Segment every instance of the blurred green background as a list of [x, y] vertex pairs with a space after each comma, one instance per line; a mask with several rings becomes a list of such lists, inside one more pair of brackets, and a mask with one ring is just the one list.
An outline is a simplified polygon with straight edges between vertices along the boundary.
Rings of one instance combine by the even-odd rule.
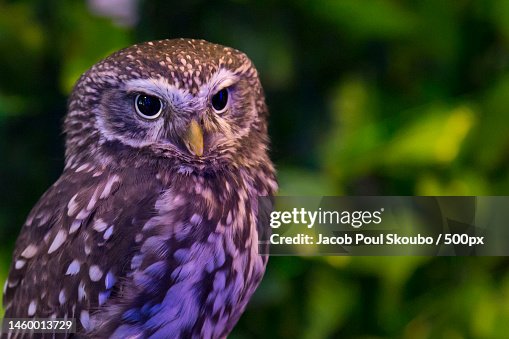
[[[272, 156], [277, 165], [282, 195], [508, 195], [509, 182], [509, 1], [295, 0], [168, 1], [104, 0], [74, 1], [38, 0], [12, 1], [0, 0], [0, 281], [5, 279], [15, 238], [31, 207], [60, 174], [63, 167], [63, 140], [61, 125], [66, 108], [66, 98], [79, 75], [100, 59], [118, 49], [139, 41], [181, 37], [195, 37], [234, 47], [247, 53], [258, 67], [271, 112]], [[385, 258], [356, 257], [272, 257], [263, 282], [230, 338], [509, 338], [509, 259], [502, 257], [466, 258], [389, 257]]]

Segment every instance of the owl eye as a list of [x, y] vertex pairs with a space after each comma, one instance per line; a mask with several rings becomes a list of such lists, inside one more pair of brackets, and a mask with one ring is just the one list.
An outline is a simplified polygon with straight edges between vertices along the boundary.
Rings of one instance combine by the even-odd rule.
[[159, 117], [162, 111], [162, 103], [160, 99], [154, 96], [147, 95], [143, 94], [138, 94], [135, 99], [135, 106], [137, 114], [143, 118], [148, 119], [155, 119]]
[[213, 95], [211, 99], [211, 103], [213, 108], [217, 113], [221, 113], [225, 111], [228, 103], [228, 91], [226, 88], [222, 89], [214, 95]]

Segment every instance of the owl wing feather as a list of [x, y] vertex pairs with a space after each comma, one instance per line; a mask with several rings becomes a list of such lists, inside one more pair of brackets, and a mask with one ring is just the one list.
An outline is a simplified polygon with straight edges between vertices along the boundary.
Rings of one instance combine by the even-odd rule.
[[77, 318], [78, 329], [90, 327], [90, 315], [99, 307], [116, 297], [121, 280], [125, 278], [131, 258], [139, 248], [136, 237], [145, 221], [154, 214], [154, 204], [162, 190], [152, 173], [140, 174], [138, 170], [128, 169], [117, 173], [96, 171], [90, 168], [86, 168], [81, 171], [66, 170], [58, 180], [42, 197], [30, 213], [17, 241], [8, 279], [5, 286], [3, 302], [6, 309], [5, 317]]

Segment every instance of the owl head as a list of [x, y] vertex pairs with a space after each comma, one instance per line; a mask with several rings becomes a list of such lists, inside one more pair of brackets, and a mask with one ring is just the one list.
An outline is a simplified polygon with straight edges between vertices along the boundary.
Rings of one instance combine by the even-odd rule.
[[161, 161], [198, 170], [212, 167], [253, 165], [262, 159], [267, 147], [267, 111], [261, 86], [254, 66], [245, 54], [234, 49], [200, 40], [178, 39], [143, 43], [121, 50], [102, 60], [81, 76], [74, 89], [69, 102], [69, 111], [65, 120], [66, 146], [66, 167], [76, 167], [92, 158], [135, 166], [144, 161]]

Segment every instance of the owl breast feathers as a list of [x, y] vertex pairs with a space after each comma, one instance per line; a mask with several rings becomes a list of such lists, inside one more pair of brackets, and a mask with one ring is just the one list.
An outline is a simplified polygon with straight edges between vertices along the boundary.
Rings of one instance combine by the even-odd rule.
[[99, 338], [222, 338], [231, 331], [263, 276], [268, 257], [259, 255], [258, 240], [261, 232], [267, 231], [259, 222], [258, 196], [273, 196], [277, 188], [273, 166], [268, 156], [267, 109], [257, 72], [248, 58], [237, 50], [199, 40], [178, 39], [150, 42], [132, 46], [113, 54], [95, 65], [78, 80], [69, 101], [69, 110], [65, 120], [66, 160], [63, 173], [42, 197], [31, 211], [17, 241], [3, 299], [7, 318], [76, 318], [78, 335]]

